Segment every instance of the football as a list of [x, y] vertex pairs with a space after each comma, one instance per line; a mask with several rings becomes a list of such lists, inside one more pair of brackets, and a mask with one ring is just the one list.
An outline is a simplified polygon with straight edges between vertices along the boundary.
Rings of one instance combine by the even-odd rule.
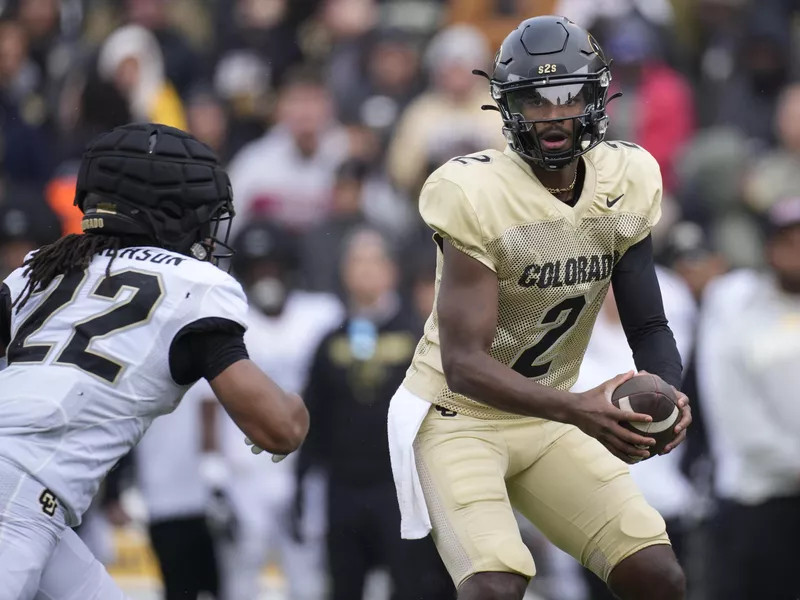
[[631, 431], [656, 439], [656, 444], [650, 448], [650, 457], [657, 456], [675, 437], [674, 428], [680, 417], [676, 394], [672, 387], [659, 378], [649, 374], [642, 374], [634, 377], [617, 387], [612, 396], [612, 404], [621, 409], [650, 415], [654, 420], [650, 423], [638, 423], [628, 422], [622, 424]]

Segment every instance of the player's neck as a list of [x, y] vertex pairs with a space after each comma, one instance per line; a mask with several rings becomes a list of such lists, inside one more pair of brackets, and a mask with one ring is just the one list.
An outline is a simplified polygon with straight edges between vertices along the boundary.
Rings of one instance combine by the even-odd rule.
[[530, 164], [533, 173], [544, 187], [560, 200], [568, 203], [579, 194], [578, 170], [581, 159], [576, 159], [570, 165], [558, 170], [551, 170], [545, 169], [535, 164]]

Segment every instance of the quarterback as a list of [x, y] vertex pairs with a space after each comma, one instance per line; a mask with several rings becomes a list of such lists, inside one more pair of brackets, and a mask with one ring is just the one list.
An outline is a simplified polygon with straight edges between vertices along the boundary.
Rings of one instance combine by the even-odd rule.
[[[659, 219], [662, 188], [658, 164], [645, 150], [628, 142], [605, 142], [610, 66], [593, 36], [565, 18], [548, 16], [525, 20], [504, 41], [487, 78], [508, 143], [505, 152], [490, 150], [452, 159], [431, 175], [421, 191], [420, 210], [438, 245], [436, 303], [403, 384], [391, 402], [388, 425], [393, 469], [402, 516], [402, 537], [419, 538], [431, 533], [462, 600], [521, 600], [536, 567], [514, 520], [515, 507], [553, 542], [597, 574], [621, 600], [682, 600], [685, 593], [684, 575], [669, 544], [662, 517], [648, 505], [631, 479], [626, 464], [648, 457], [653, 440], [626, 430], [620, 421], [649, 422], [650, 416], [617, 410], [610, 402], [611, 392], [634, 373], [623, 374], [586, 393], [570, 394], [605, 294], [612, 283], [625, 333], [638, 369], [655, 374], [677, 389], [681, 383], [681, 361], [664, 313], [654, 265], [650, 231]], [[682, 441], [691, 419], [687, 396], [678, 393], [682, 414], [668, 452]]]
[[134, 123], [101, 135], [89, 146], [81, 165], [75, 201], [83, 212], [83, 235], [69, 235], [36, 251], [0, 285], [0, 346], [5, 346], [9, 366], [0, 373], [0, 600], [117, 600], [124, 595], [70, 527], [79, 524], [106, 473], [138, 442], [155, 418], [172, 411], [192, 384], [204, 377], [240, 429], [258, 446], [283, 455], [296, 450], [308, 431], [308, 414], [299, 396], [285, 393], [249, 360], [244, 341], [247, 303], [240, 284], [213, 264], [226, 245], [221, 237], [234, 214], [229, 179], [210, 149], [182, 131], [160, 125]]

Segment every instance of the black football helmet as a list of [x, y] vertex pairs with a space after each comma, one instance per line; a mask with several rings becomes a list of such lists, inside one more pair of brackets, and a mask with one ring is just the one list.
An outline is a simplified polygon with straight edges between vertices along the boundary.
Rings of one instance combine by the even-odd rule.
[[164, 125], [148, 123], [137, 123], [118, 127], [95, 138], [84, 153], [78, 176], [75, 203], [84, 213], [82, 224], [83, 231], [98, 234], [130, 236], [150, 240], [154, 245], [202, 260], [217, 260], [230, 257], [233, 253], [227, 242], [231, 221], [234, 215], [232, 188], [227, 174], [210, 148], [187, 133]]
[[235, 253], [232, 262], [233, 273], [243, 286], [252, 304], [262, 310], [265, 314], [272, 315], [280, 313], [291, 289], [299, 261], [299, 249], [293, 235], [285, 229], [274, 223], [261, 219], [248, 223], [237, 235], [233, 243]]
[[273, 263], [287, 273], [293, 271], [298, 267], [299, 257], [299, 252], [295, 239], [291, 233], [284, 228], [270, 221], [263, 219], [258, 219], [248, 223], [239, 231], [234, 240], [233, 247], [235, 254], [232, 262], [233, 272], [240, 280], [246, 279], [247, 272], [253, 265], [259, 262], [268, 262]]
[[[607, 97], [611, 78], [610, 63], [592, 35], [565, 17], [542, 16], [525, 20], [504, 40], [496, 56], [491, 77], [482, 71], [473, 71], [489, 79], [492, 96], [498, 107], [484, 105], [484, 109], [499, 110], [503, 120], [503, 130], [512, 150], [533, 163], [549, 169], [561, 169], [603, 141], [608, 125], [606, 106], [615, 96]], [[523, 107], [531, 103], [567, 104], [579, 99], [585, 104], [585, 110], [573, 117], [531, 120], [525, 118]], [[574, 121], [572, 142], [557, 151], [549, 152], [543, 147], [536, 125], [543, 123], [562, 123], [570, 120]]]

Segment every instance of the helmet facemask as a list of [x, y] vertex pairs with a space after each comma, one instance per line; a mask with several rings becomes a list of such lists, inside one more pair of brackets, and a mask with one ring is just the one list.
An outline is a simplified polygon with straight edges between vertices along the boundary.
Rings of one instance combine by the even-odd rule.
[[[189, 248], [188, 254], [201, 261], [209, 261], [218, 267], [222, 261], [229, 261], [234, 256], [235, 252], [229, 242], [233, 218], [235, 214], [231, 200], [226, 200], [218, 205], [208, 220], [200, 226], [196, 238]], [[230, 261], [227, 266], [230, 271]]]
[[[503, 130], [510, 146], [514, 151], [535, 164], [548, 169], [558, 170], [565, 167], [603, 141], [608, 125], [606, 109], [611, 78], [610, 70], [606, 67], [596, 73], [580, 72], [534, 79], [524, 79], [502, 83], [491, 79], [492, 96], [499, 108], [504, 124]], [[547, 148], [548, 144], [555, 147], [559, 137], [568, 138], [557, 147]], [[547, 118], [546, 114], [552, 114], [557, 106], [559, 116]], [[567, 109], [574, 105], [574, 112]], [[544, 116], [534, 117], [538, 113]]]

